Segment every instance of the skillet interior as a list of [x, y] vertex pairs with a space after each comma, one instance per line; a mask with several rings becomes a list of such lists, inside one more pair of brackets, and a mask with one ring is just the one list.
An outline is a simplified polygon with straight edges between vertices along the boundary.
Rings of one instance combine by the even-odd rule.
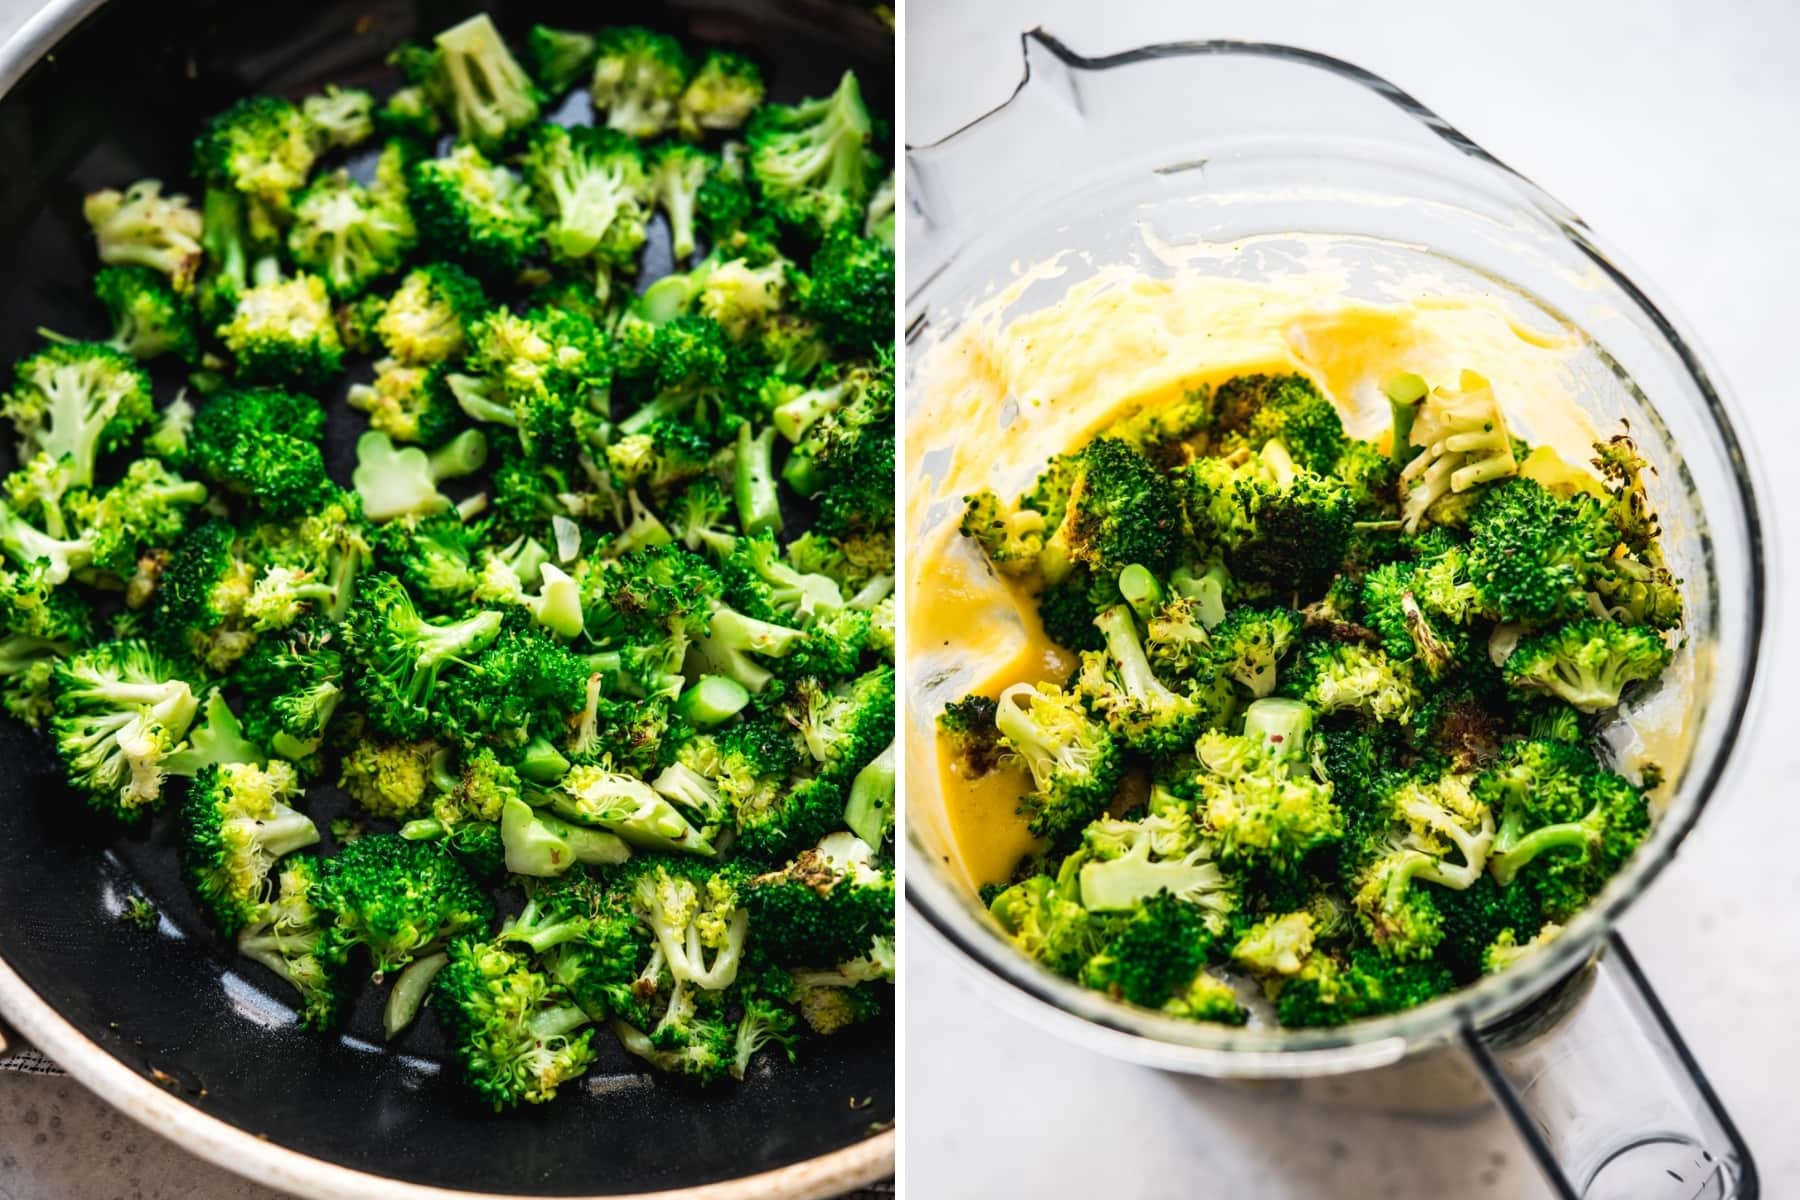
[[[0, 957], [95, 1044], [211, 1115], [307, 1155], [408, 1182], [527, 1195], [637, 1192], [699, 1184], [776, 1168], [852, 1144], [895, 1115], [892, 1020], [805, 1042], [797, 1064], [760, 1059], [744, 1083], [700, 1091], [644, 1071], [608, 1037], [590, 1075], [551, 1104], [496, 1117], [446, 1074], [442, 1044], [428, 1015], [389, 1048], [382, 1046], [378, 992], [368, 988], [339, 1038], [298, 1031], [281, 982], [223, 949], [177, 876], [168, 812], [123, 834], [65, 791], [50, 752], [33, 732], [0, 718]], [[322, 81], [392, 83], [380, 62], [395, 40], [428, 36], [478, 7], [424, 3], [308, 3], [291, 23], [275, 24], [261, 5], [160, 0], [156, 4], [111, 4], [86, 20], [0, 104], [0, 353], [8, 363], [32, 349], [38, 325], [73, 334], [100, 334], [100, 314], [86, 287], [95, 263], [79, 203], [84, 192], [152, 175], [186, 191], [188, 141], [205, 117], [249, 90], [301, 95]], [[763, 64], [775, 100], [826, 93], [846, 64], [857, 69], [872, 108], [892, 116], [892, 37], [865, 9], [834, 4], [736, 0], [711, 6], [635, 5], [628, 11], [551, 3], [488, 5], [513, 39], [534, 19], [575, 28], [635, 20], [748, 52]], [[142, 932], [117, 917], [127, 897], [148, 895], [163, 913], [159, 930]], [[332, 472], [347, 482], [355, 423], [333, 419]], [[314, 790], [310, 808], [322, 829], [348, 802]], [[657, 222], [648, 262], [667, 241]], [[325, 397], [335, 413], [347, 413], [340, 397]]]

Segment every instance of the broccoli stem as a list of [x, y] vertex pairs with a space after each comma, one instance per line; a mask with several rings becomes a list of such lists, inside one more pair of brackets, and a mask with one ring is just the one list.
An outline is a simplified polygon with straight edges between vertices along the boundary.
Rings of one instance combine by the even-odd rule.
[[1303, 757], [1313, 722], [1313, 710], [1302, 701], [1282, 698], [1264, 698], [1252, 702], [1245, 711], [1244, 736], [1267, 748], [1276, 761], [1293, 761]]
[[1105, 639], [1108, 653], [1118, 670], [1127, 692], [1133, 701], [1142, 704], [1165, 704], [1175, 702], [1176, 696], [1156, 676], [1149, 663], [1130, 606], [1120, 604], [1105, 610], [1095, 621]]
[[691, 397], [677, 392], [663, 392], [625, 418], [618, 427], [621, 434], [629, 435], [646, 432], [655, 422], [679, 417], [691, 402]]
[[427, 456], [431, 473], [435, 480], [454, 479], [472, 474], [481, 469], [486, 460], [488, 446], [486, 436], [479, 429], [466, 429]]
[[701, 272], [698, 268], [695, 272], [665, 276], [651, 284], [639, 297], [635, 312], [644, 320], [657, 325], [664, 324], [687, 311], [702, 287]]
[[810, 443], [794, 446], [782, 470], [782, 479], [801, 496], [812, 498], [827, 486], [828, 480], [822, 474], [812, 453]]
[[751, 535], [766, 532], [779, 532], [782, 528], [777, 482], [773, 467], [773, 450], [776, 431], [772, 425], [754, 436], [747, 422], [739, 427], [736, 446], [734, 497], [742, 530]]
[[1229, 578], [1222, 565], [1214, 565], [1201, 575], [1195, 575], [1191, 568], [1184, 566], [1177, 568], [1171, 575], [1171, 586], [1180, 596], [1199, 602], [1199, 616], [1204, 627], [1209, 630], [1223, 621], [1226, 613], [1223, 597], [1225, 584]]
[[417, 1015], [428, 994], [432, 981], [448, 960], [446, 954], [441, 952], [416, 959], [401, 971], [391, 989], [384, 1008], [384, 1034], [389, 1041], [410, 1025]]
[[1080, 756], [1072, 744], [1051, 740], [1048, 730], [1034, 717], [1031, 703], [1038, 690], [1031, 684], [1021, 683], [1007, 688], [997, 700], [995, 726], [1010, 745], [1024, 760], [1037, 785], [1041, 788], [1065, 767], [1081, 767]]
[[1389, 457], [1397, 466], [1405, 466], [1421, 449], [1410, 444], [1410, 433], [1421, 403], [1429, 391], [1428, 386], [1423, 378], [1413, 373], [1401, 373], [1390, 379], [1384, 387], [1392, 415], [1392, 437]]
[[516, 768], [522, 778], [530, 782], [544, 785], [553, 784], [570, 770], [570, 762], [549, 740], [539, 737], [527, 743], [520, 752]]
[[498, 635], [503, 619], [501, 612], [484, 610], [460, 621], [444, 626], [422, 621], [419, 626], [419, 650], [416, 663], [423, 672], [486, 647]]
[[1505, 837], [1496, 840], [1496, 851], [1489, 859], [1489, 868], [1497, 883], [1504, 887], [1512, 883], [1520, 870], [1541, 854], [1560, 850], [1589, 851], [1595, 842], [1593, 831], [1585, 820], [1541, 827], [1511, 841], [1503, 850], [1499, 848]]
[[721, 604], [712, 614], [707, 635], [695, 644], [695, 650], [701, 660], [715, 672], [731, 678], [752, 692], [760, 693], [772, 678], [772, 674], [748, 657], [752, 653], [785, 658], [803, 641], [805, 635], [800, 631], [749, 617]]
[[871, 611], [877, 608], [894, 590], [894, 578], [887, 574], [873, 576], [846, 602], [846, 606], [852, 609]]
[[1150, 570], [1140, 564], [1131, 564], [1121, 571], [1118, 582], [1120, 592], [1135, 614], [1144, 621], [1149, 621], [1161, 607], [1165, 599], [1163, 587]]
[[871, 847], [880, 847], [894, 827], [894, 800], [896, 788], [895, 743], [891, 740], [887, 747], [864, 767], [853, 779], [844, 811], [844, 824]]
[[841, 382], [833, 387], [809, 389], [776, 407], [773, 413], [773, 424], [789, 442], [798, 442], [810, 426], [822, 417], [840, 407], [849, 389], [848, 383]]
[[678, 761], [663, 769], [650, 784], [658, 794], [692, 812], [699, 814], [704, 823], [716, 823], [724, 818], [726, 806], [713, 782], [684, 763]]
[[676, 702], [676, 713], [692, 725], [704, 728], [717, 726], [732, 718], [749, 703], [750, 694], [746, 687], [735, 679], [717, 675], [703, 675], [683, 692]]
[[501, 830], [506, 869], [513, 874], [542, 878], [561, 875], [577, 862], [601, 865], [622, 863], [630, 857], [629, 847], [617, 836], [609, 832], [581, 827], [546, 813], [536, 812], [517, 796], [507, 798], [502, 807]]

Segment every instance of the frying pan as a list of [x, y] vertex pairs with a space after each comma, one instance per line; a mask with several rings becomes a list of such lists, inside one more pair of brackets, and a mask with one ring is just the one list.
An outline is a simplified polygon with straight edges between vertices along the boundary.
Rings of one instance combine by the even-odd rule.
[[[336, 1038], [297, 1029], [284, 983], [234, 955], [210, 929], [177, 875], [169, 812], [126, 832], [93, 815], [62, 784], [52, 754], [35, 732], [0, 721], [0, 1012], [86, 1086], [186, 1149], [273, 1186], [311, 1197], [623, 1196], [687, 1187], [704, 1200], [802, 1199], [838, 1193], [893, 1171], [895, 1074], [892, 1022], [876, 1022], [804, 1044], [794, 1065], [763, 1055], [742, 1084], [700, 1089], [648, 1072], [607, 1037], [594, 1070], [551, 1103], [496, 1116], [457, 1082], [430, 1014], [384, 1046], [377, 989], [369, 988]], [[134, 3], [53, 2], [0, 53], [0, 354], [9, 363], [34, 347], [39, 326], [90, 336], [101, 331], [87, 283], [96, 263], [79, 204], [84, 192], [149, 176], [188, 191], [188, 143], [204, 118], [249, 91], [302, 95], [324, 82], [392, 84], [380, 63], [396, 40], [428, 37], [479, 7], [406, 0], [256, 4], [187, 0]], [[578, 29], [631, 20], [746, 52], [762, 63], [775, 100], [827, 93], [845, 66], [854, 67], [878, 116], [892, 115], [893, 38], [866, 7], [802, 0], [719, 0], [706, 6], [641, 0], [628, 7], [515, 2], [488, 6], [511, 39], [536, 20]], [[339, 480], [348, 479], [354, 428], [341, 396], [332, 396], [334, 438], [326, 454]], [[142, 894], [156, 903], [160, 926], [144, 931], [119, 918], [126, 900]], [[347, 809], [344, 798], [314, 793], [309, 809], [322, 828]], [[654, 235], [647, 269], [667, 268], [666, 234]]]

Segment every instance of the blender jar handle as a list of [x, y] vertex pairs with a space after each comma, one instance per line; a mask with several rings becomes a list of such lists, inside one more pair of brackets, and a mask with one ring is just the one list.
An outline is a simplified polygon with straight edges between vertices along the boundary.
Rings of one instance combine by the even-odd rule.
[[1588, 994], [1571, 997], [1575, 1013], [1559, 1023], [1571, 1004], [1558, 1004], [1556, 1012], [1529, 1011], [1486, 1028], [1465, 1030], [1464, 1042], [1488, 1085], [1529, 1146], [1559, 1200], [1755, 1200], [1761, 1192], [1752, 1155], [1622, 939], [1613, 932], [1607, 954], [1575, 986]]

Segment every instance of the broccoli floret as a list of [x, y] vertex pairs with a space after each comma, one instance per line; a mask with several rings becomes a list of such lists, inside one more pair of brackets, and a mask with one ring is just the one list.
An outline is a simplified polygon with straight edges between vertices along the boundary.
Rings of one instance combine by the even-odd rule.
[[[713, 262], [706, 269], [696, 297], [698, 309], [706, 317], [717, 322], [732, 338], [743, 341], [780, 313], [787, 298], [791, 265], [776, 256], [761, 264], [754, 264], [747, 258], [739, 257]], [[766, 403], [772, 408], [781, 408], [800, 387], [771, 375]]]
[[853, 834], [840, 832], [829, 835], [780, 870], [755, 877], [744, 887], [743, 898], [758, 954], [779, 965], [796, 966], [846, 961], [866, 952], [874, 938], [894, 936], [894, 881], [892, 873], [874, 866], [872, 848]]
[[514, 428], [526, 453], [540, 462], [559, 463], [573, 460], [598, 434], [599, 419], [606, 407], [612, 367], [601, 332], [586, 316], [558, 309], [539, 309], [520, 317], [504, 307], [490, 312], [471, 328], [470, 374], [450, 374], [445, 381], [460, 408], [472, 419]]
[[1102, 724], [1087, 715], [1076, 696], [1050, 684], [1019, 684], [1005, 689], [997, 700], [996, 723], [1005, 757], [1022, 763], [1033, 775], [1033, 791], [1020, 799], [1020, 810], [1030, 815], [1032, 833], [1058, 840], [1074, 833], [1107, 806], [1122, 777], [1124, 765], [1119, 748]]
[[285, 279], [276, 272], [259, 267], [249, 288], [239, 296], [229, 318], [215, 332], [236, 360], [239, 375], [247, 381], [276, 384], [292, 381], [302, 385], [323, 386], [341, 373], [344, 351], [326, 281], [320, 276], [301, 272]]
[[278, 635], [260, 638], [233, 676], [246, 695], [245, 727], [248, 737], [310, 773], [317, 768], [315, 758], [324, 742], [326, 731], [344, 695], [342, 640], [337, 628], [324, 619], [311, 616]]
[[819, 231], [831, 229], [861, 215], [880, 159], [870, 149], [873, 126], [854, 73], [846, 71], [832, 96], [793, 105], [764, 105], [751, 115], [746, 135], [750, 150], [749, 169], [768, 209], [785, 223]]
[[86, 196], [82, 211], [94, 234], [98, 256], [102, 264], [142, 266], [164, 274], [178, 294], [190, 293], [204, 259], [201, 238], [203, 223], [201, 214], [192, 208], [184, 195], [163, 196], [159, 180], [139, 180], [123, 192], [108, 188]]
[[594, 35], [577, 31], [562, 30], [539, 24], [533, 26], [526, 34], [525, 55], [530, 72], [543, 94], [553, 100], [565, 94], [590, 73], [597, 51], [597, 39]]
[[682, 93], [678, 103], [677, 124], [683, 136], [697, 139], [709, 131], [728, 131], [738, 129], [763, 102], [765, 91], [762, 75], [756, 64], [740, 54], [724, 50], [710, 50]]
[[731, 866], [716, 866], [688, 858], [660, 858], [633, 864], [632, 902], [639, 917], [650, 929], [675, 982], [715, 992], [730, 986], [737, 977], [744, 953], [750, 918], [740, 894], [744, 881], [741, 871]]
[[352, 384], [347, 393], [348, 404], [368, 415], [371, 428], [388, 435], [394, 441], [432, 446], [442, 443], [462, 424], [463, 414], [447, 384], [442, 364], [428, 366], [410, 365], [388, 357], [376, 362], [373, 382]]
[[1053, 583], [1065, 578], [1074, 564], [1090, 567], [1096, 574], [1115, 578], [1123, 568], [1135, 563], [1160, 576], [1173, 565], [1181, 541], [1180, 503], [1176, 487], [1139, 453], [1117, 438], [1099, 438], [1088, 444], [1066, 464], [1071, 476], [1067, 503], [1055, 532], [1047, 539], [1040, 560], [1046, 578]]
[[1523, 871], [1552, 919], [1565, 920], [1625, 862], [1648, 831], [1650, 813], [1641, 791], [1619, 776], [1597, 768], [1585, 751], [1563, 743], [1528, 741], [1513, 744], [1499, 762], [1476, 780], [1476, 791], [1500, 813], [1488, 868], [1497, 884], [1510, 889]]
[[1245, 732], [1239, 736], [1213, 731], [1203, 734], [1195, 747], [1205, 771], [1195, 778], [1201, 816], [1223, 858], [1283, 870], [1292, 869], [1310, 852], [1342, 837], [1343, 817], [1333, 798], [1333, 784], [1312, 777], [1306, 754], [1313, 712], [1305, 705], [1271, 698], [1253, 703], [1245, 714]]
[[486, 609], [447, 624], [429, 622], [420, 616], [403, 586], [390, 575], [374, 574], [360, 579], [347, 627], [352, 679], [368, 710], [369, 721], [378, 728], [402, 739], [422, 734], [433, 722], [431, 699], [441, 676], [449, 669], [467, 670], [467, 659], [493, 641], [501, 631], [502, 613]]
[[396, 139], [406, 139], [427, 146], [435, 142], [444, 129], [444, 123], [437, 106], [436, 88], [422, 83], [409, 83], [390, 94], [373, 116], [375, 128], [385, 136]]
[[1081, 968], [1081, 983], [1142, 1007], [1159, 1008], [1187, 994], [1203, 967], [1215, 939], [1200, 909], [1171, 896], [1162, 893], [1149, 898], [1134, 912], [1106, 934], [1098, 952]]
[[1302, 910], [1264, 918], [1243, 932], [1231, 950], [1232, 960], [1254, 974], [1265, 977], [1291, 977], [1299, 974], [1312, 952], [1315, 942], [1315, 919], [1313, 913]]
[[1198, 543], [1222, 555], [1235, 577], [1285, 588], [1308, 588], [1326, 581], [1341, 565], [1350, 541], [1356, 506], [1349, 489], [1335, 478], [1318, 475], [1299, 467], [1280, 440], [1270, 440], [1255, 455], [1244, 460], [1211, 458], [1200, 459], [1183, 470], [1188, 517]]
[[403, 821], [418, 814], [424, 806], [432, 778], [433, 760], [442, 750], [435, 742], [387, 741], [366, 737], [357, 741], [345, 754], [341, 762], [338, 786], [372, 816]]
[[478, 471], [486, 459], [486, 439], [479, 430], [467, 430], [430, 454], [417, 447], [396, 447], [386, 433], [372, 429], [359, 437], [353, 484], [367, 519], [379, 523], [410, 516], [426, 517], [451, 510], [453, 503], [436, 489], [439, 481], [457, 478]]
[[696, 209], [698, 193], [708, 178], [717, 168], [717, 158], [701, 149], [680, 143], [667, 143], [656, 151], [650, 165], [646, 181], [668, 220], [671, 232], [671, 247], [677, 261], [684, 261], [693, 254], [696, 246]]
[[1612, 550], [1618, 539], [1600, 503], [1584, 493], [1562, 501], [1532, 479], [1511, 479], [1486, 489], [1471, 516], [1467, 568], [1483, 613], [1497, 620], [1541, 622], [1583, 616], [1590, 612], [1589, 590], [1602, 561]]
[[[1411, 660], [1432, 680], [1441, 678], [1471, 652], [1470, 637], [1456, 620], [1471, 613], [1473, 587], [1460, 580], [1466, 560], [1459, 548], [1448, 553], [1427, 566], [1410, 563], [1385, 563], [1362, 577], [1361, 604], [1364, 622], [1380, 636], [1382, 650], [1395, 660]], [[1446, 612], [1445, 595], [1452, 597], [1450, 611]]]
[[1474, 883], [1486, 868], [1496, 833], [1492, 810], [1471, 789], [1469, 776], [1416, 774], [1390, 783], [1379, 810], [1368, 820], [1357, 845], [1351, 848], [1353, 899], [1365, 930], [1383, 954], [1397, 958], [1427, 958], [1444, 936], [1442, 916], [1426, 883], [1460, 891]]
[[188, 439], [187, 458], [202, 476], [249, 498], [264, 514], [277, 519], [295, 519], [327, 505], [339, 492], [326, 473], [320, 446], [325, 418], [322, 406], [309, 396], [271, 388], [224, 391], [209, 398], [197, 411]]
[[672, 127], [677, 117], [677, 107], [693, 66], [675, 38], [636, 26], [607, 29], [599, 35], [591, 87], [595, 113], [605, 113], [606, 127], [638, 139], [650, 139]]
[[332, 149], [352, 149], [369, 139], [374, 131], [374, 98], [367, 90], [327, 84], [321, 93], [306, 97], [302, 102], [301, 111], [309, 126], [314, 144], [319, 153]]
[[1489, 872], [1464, 889], [1436, 889], [1432, 897], [1441, 918], [1443, 937], [1436, 951], [1438, 959], [1448, 964], [1460, 983], [1470, 981], [1484, 972], [1486, 952], [1503, 935], [1529, 940], [1544, 924], [1541, 900], [1530, 886], [1501, 887]]
[[107, 642], [57, 663], [54, 669], [56, 710], [50, 729], [70, 787], [84, 795], [95, 808], [126, 821], [134, 821], [160, 802], [168, 758], [179, 749], [200, 707], [192, 689], [171, 663], [140, 641]]
[[791, 690], [783, 715], [795, 728], [802, 744], [822, 775], [845, 783], [877, 755], [892, 733], [896, 678], [892, 669], [884, 666], [829, 689], [815, 680], [800, 680]]
[[342, 964], [357, 945], [366, 947], [377, 978], [464, 934], [486, 929], [494, 917], [493, 903], [458, 862], [430, 844], [407, 840], [396, 834], [382, 833], [361, 836], [321, 863], [314, 891], [314, 904], [332, 914], [317, 952], [328, 960]]
[[1149, 661], [1131, 608], [1121, 604], [1104, 610], [1095, 621], [1107, 644], [1105, 652], [1085, 652], [1074, 685], [1076, 691], [1103, 720], [1123, 746], [1147, 754], [1174, 753], [1190, 745], [1201, 730], [1227, 715], [1230, 700], [1182, 685], [1176, 690], [1158, 678]]
[[479, 275], [505, 277], [517, 271], [538, 243], [541, 221], [531, 202], [531, 190], [511, 169], [488, 160], [474, 145], [459, 145], [445, 157], [410, 163], [406, 177], [407, 193], [422, 242], [434, 255], [447, 258]]
[[331, 918], [315, 905], [320, 860], [305, 853], [283, 858], [275, 870], [276, 896], [257, 906], [237, 936], [238, 952], [266, 967], [296, 989], [301, 999], [300, 1024], [308, 1029], [325, 1030], [335, 1025], [347, 999], [344, 972], [339, 965], [319, 955], [323, 926]]
[[1281, 688], [1284, 693], [1304, 700], [1323, 714], [1352, 710], [1378, 722], [1408, 723], [1420, 699], [1407, 664], [1390, 659], [1383, 651], [1352, 642], [1313, 642], [1304, 646]]
[[19, 362], [14, 368], [14, 386], [0, 405], [0, 414], [11, 420], [20, 437], [20, 458], [25, 461], [40, 453], [61, 466], [66, 487], [92, 487], [97, 457], [126, 444], [153, 416], [149, 377], [130, 357], [102, 343], [73, 342], [53, 345]]
[[1090, 912], [1135, 912], [1147, 899], [1165, 893], [1200, 910], [1211, 933], [1223, 931], [1227, 918], [1240, 906], [1239, 885], [1214, 859], [1214, 847], [1203, 837], [1200, 829], [1179, 802], [1166, 806], [1153, 803], [1151, 813], [1132, 821], [1101, 817], [1082, 833], [1086, 860], [1079, 868], [1080, 901]]
[[523, 953], [501, 942], [462, 938], [449, 944], [447, 963], [434, 980], [431, 998], [468, 1084], [500, 1110], [525, 1102], [542, 1103], [552, 1099], [560, 1085], [582, 1075], [595, 1057], [588, 1017], [555, 980]]
[[892, 342], [894, 325], [894, 257], [892, 248], [876, 240], [861, 237], [850, 228], [839, 227], [826, 234], [798, 288], [800, 309], [817, 321], [821, 331], [834, 348], [845, 354], [862, 354]]
[[364, 186], [341, 170], [314, 179], [298, 196], [287, 242], [296, 264], [323, 277], [335, 295], [342, 298], [356, 295], [372, 282], [399, 269], [418, 236], [403, 197]]
[[137, 459], [118, 482], [103, 492], [72, 492], [65, 507], [68, 519], [84, 530], [79, 540], [89, 548], [88, 565], [95, 571], [119, 580], [132, 580], [144, 552], [161, 552], [181, 535], [189, 511], [206, 499], [206, 487], [173, 474], [154, 459]]
[[104, 267], [94, 278], [94, 292], [110, 316], [114, 333], [109, 345], [144, 362], [169, 354], [191, 364], [198, 356], [194, 309], [190, 298], [179, 291], [162, 275], [150, 267], [129, 265]]
[[990, 912], [1020, 950], [1059, 974], [1070, 976], [1076, 974], [1098, 949], [1103, 926], [1081, 903], [1072, 880], [1067, 887], [1051, 876], [1038, 874], [1002, 891], [990, 902]]
[[215, 671], [222, 671], [248, 653], [256, 640], [245, 611], [254, 583], [257, 568], [244, 556], [235, 531], [223, 521], [211, 521], [194, 528], [177, 543], [155, 593], [151, 631], [158, 645], [168, 654], [190, 658]]
[[986, 775], [998, 765], [1002, 749], [996, 724], [998, 708], [996, 701], [989, 697], [971, 694], [946, 705], [936, 721], [939, 736], [947, 741], [961, 770], [973, 779]]
[[247, 197], [251, 234], [260, 241], [269, 241], [290, 215], [293, 194], [305, 183], [317, 156], [310, 125], [300, 108], [285, 99], [267, 95], [246, 97], [212, 118], [194, 143], [194, 173], [208, 185], [231, 188]]
[[391, 355], [405, 364], [433, 364], [459, 357], [465, 349], [470, 329], [487, 309], [487, 299], [479, 282], [454, 264], [437, 261], [411, 271], [388, 300], [376, 326], [376, 332]]
[[1276, 1001], [1277, 1020], [1284, 1026], [1334, 1026], [1365, 1017], [1399, 1011], [1422, 1003], [1451, 989], [1454, 982], [1449, 970], [1436, 962], [1399, 961], [1383, 957], [1372, 949], [1354, 949], [1346, 956], [1316, 950], [1297, 975], [1285, 982]]
[[525, 173], [546, 219], [545, 235], [555, 256], [570, 260], [593, 258], [610, 267], [630, 267], [646, 236], [647, 211], [643, 200], [650, 189], [640, 149], [627, 136], [607, 129], [540, 124], [532, 128], [524, 160]]
[[1299, 467], [1318, 476], [1330, 475], [1346, 447], [1342, 423], [1336, 408], [1306, 376], [1296, 375], [1253, 375], [1236, 377], [1220, 385], [1213, 397], [1217, 429], [1227, 437], [1222, 445], [1228, 450], [1239, 444], [1256, 454], [1271, 440], [1280, 441]]
[[484, 12], [438, 34], [433, 43], [437, 46], [439, 75], [459, 137], [489, 152], [502, 148], [516, 132], [535, 121], [540, 109], [536, 87], [510, 51], [489, 17]]
[[[1231, 611], [1213, 628], [1210, 638], [1213, 663], [1222, 671], [1250, 691], [1258, 699], [1271, 695], [1275, 689], [1278, 665], [1299, 636], [1301, 625], [1299, 616], [1289, 609], [1274, 608], [1263, 610], [1241, 607]], [[1165, 645], [1182, 645], [1177, 629], [1162, 627]]]
[[258, 919], [268, 881], [277, 861], [285, 855], [316, 843], [320, 834], [309, 818], [292, 806], [299, 793], [299, 780], [291, 764], [275, 759], [266, 769], [253, 763], [215, 764], [203, 768], [195, 777], [183, 806], [183, 870], [188, 883], [224, 934], [234, 936]]
[[1626, 626], [1595, 618], [1571, 621], [1522, 639], [1502, 665], [1506, 681], [1518, 690], [1555, 695], [1583, 713], [1595, 713], [1618, 706], [1623, 689], [1633, 683], [1657, 678], [1670, 662], [1673, 653], [1660, 633], [1646, 626]]

